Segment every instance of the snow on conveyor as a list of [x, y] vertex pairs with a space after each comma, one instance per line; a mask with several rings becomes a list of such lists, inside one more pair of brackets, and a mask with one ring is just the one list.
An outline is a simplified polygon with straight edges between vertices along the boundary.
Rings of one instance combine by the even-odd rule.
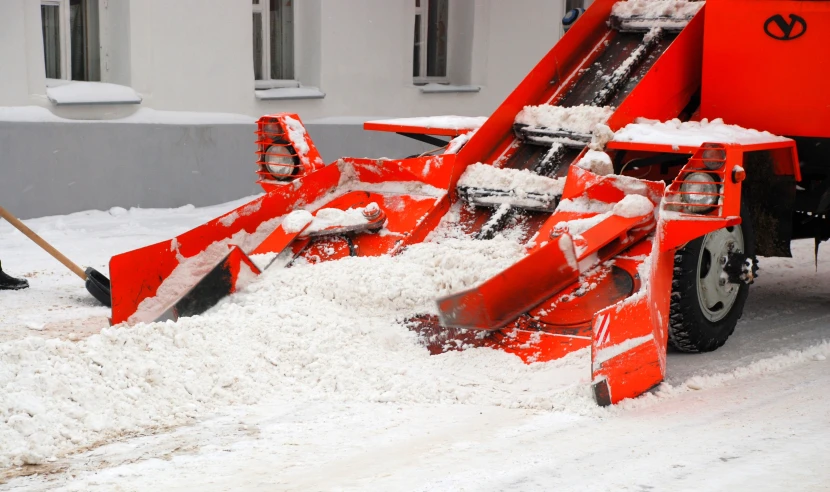
[[[617, 2], [612, 8], [612, 15], [618, 17], [624, 18], [655, 19], [667, 18], [680, 19], [691, 19], [703, 6], [706, 2], [700, 1], [672, 0], [628, 0]], [[661, 27], [658, 25], [651, 25], [654, 27]]]
[[698, 147], [707, 142], [746, 144], [744, 145], [788, 141], [789, 139], [766, 132], [725, 124], [722, 119], [682, 122], [677, 119], [664, 122], [642, 118], [638, 118], [634, 123], [628, 125], [615, 133], [613, 141]]
[[545, 194], [553, 196], [562, 194], [564, 188], [565, 178], [552, 178], [541, 176], [529, 170], [524, 170], [505, 168], [496, 168], [491, 165], [480, 163], [468, 165], [458, 182], [459, 186], [512, 192], [521, 198], [526, 197], [528, 193]]
[[612, 107], [599, 107], [583, 105], [568, 108], [546, 104], [535, 106], [525, 106], [515, 119], [516, 123], [527, 125], [531, 127], [567, 131], [582, 134], [591, 134], [599, 124], [604, 124], [614, 112]]

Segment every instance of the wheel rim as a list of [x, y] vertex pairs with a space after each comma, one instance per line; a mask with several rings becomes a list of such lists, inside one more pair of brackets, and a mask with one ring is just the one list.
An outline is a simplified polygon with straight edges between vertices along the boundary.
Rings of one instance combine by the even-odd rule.
[[728, 258], [729, 253], [744, 253], [744, 242], [740, 225], [717, 230], [704, 236], [697, 268], [697, 286], [698, 298], [702, 313], [710, 322], [717, 322], [728, 315], [738, 296], [741, 285], [729, 283], [723, 268]]

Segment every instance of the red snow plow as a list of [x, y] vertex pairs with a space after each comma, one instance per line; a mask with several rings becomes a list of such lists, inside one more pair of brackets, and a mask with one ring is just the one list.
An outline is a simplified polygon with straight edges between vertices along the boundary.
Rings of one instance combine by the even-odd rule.
[[[594, 396], [601, 406], [639, 395], [664, 380], [667, 346], [692, 353], [713, 350], [724, 344], [735, 328], [757, 270], [756, 255], [788, 256], [791, 239], [814, 238], [817, 244], [830, 236], [826, 213], [830, 207], [829, 150], [830, 92], [818, 90], [830, 67], [803, 68], [804, 52], [830, 54], [830, 2], [711, 0], [707, 2], [660, 0], [597, 0], [489, 118], [477, 129], [447, 126], [448, 119], [371, 122], [366, 129], [395, 132], [437, 144], [434, 152], [399, 160], [343, 158], [325, 165], [297, 115], [279, 114], [260, 118], [256, 134], [257, 175], [266, 195], [176, 238], [111, 258], [113, 324], [171, 319], [202, 313], [266, 268], [283, 267], [300, 258], [313, 263], [346, 257], [394, 254], [426, 237], [454, 203], [460, 205], [462, 229], [473, 238], [485, 240], [507, 229], [521, 230], [528, 256], [479, 287], [438, 300], [438, 314], [407, 319], [406, 326], [419, 333], [432, 354], [472, 347], [492, 347], [515, 354], [528, 363], [548, 361], [590, 346]], [[782, 67], [760, 64], [759, 57], [773, 56]], [[774, 129], [779, 136], [746, 128]], [[769, 104], [758, 93], [776, 94]]]

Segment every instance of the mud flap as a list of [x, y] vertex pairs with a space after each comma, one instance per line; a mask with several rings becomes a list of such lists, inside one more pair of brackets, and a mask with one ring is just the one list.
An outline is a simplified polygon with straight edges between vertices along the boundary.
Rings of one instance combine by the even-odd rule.
[[169, 320], [177, 321], [180, 317], [194, 316], [203, 313], [215, 305], [223, 298], [241, 289], [261, 273], [247, 255], [237, 246], [233, 246], [229, 253], [206, 275], [192, 288], [162, 314], [153, 321], [157, 322]]
[[488, 280], [478, 287], [442, 298], [437, 301], [441, 324], [446, 327], [485, 330], [493, 330], [506, 325], [518, 316], [543, 302], [569, 285], [577, 281], [579, 277], [579, 271], [571, 235], [563, 234], [524, 258], [498, 275]]
[[592, 327], [592, 386], [596, 402], [602, 406], [614, 404], [624, 399], [636, 397], [657, 385], [664, 379], [666, 366], [667, 330], [668, 325], [673, 267], [673, 252], [662, 252], [655, 246], [651, 254], [649, 272], [649, 283], [643, 286], [641, 291], [623, 302], [600, 311], [594, 317]]

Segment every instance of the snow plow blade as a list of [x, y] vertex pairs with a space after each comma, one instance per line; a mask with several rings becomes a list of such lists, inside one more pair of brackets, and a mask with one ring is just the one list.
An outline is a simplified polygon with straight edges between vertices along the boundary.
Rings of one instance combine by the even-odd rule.
[[158, 322], [170, 320], [175, 321], [182, 317], [195, 316], [203, 313], [215, 305], [222, 299], [242, 288], [261, 272], [244, 252], [238, 246], [233, 246], [230, 252], [192, 288], [159, 316], [149, 321]]
[[579, 273], [572, 238], [566, 234], [557, 238], [498, 275], [476, 288], [442, 298], [438, 302], [439, 314], [442, 325], [455, 328], [489, 330], [499, 328], [514, 320], [517, 316], [542, 302], [578, 279]]

